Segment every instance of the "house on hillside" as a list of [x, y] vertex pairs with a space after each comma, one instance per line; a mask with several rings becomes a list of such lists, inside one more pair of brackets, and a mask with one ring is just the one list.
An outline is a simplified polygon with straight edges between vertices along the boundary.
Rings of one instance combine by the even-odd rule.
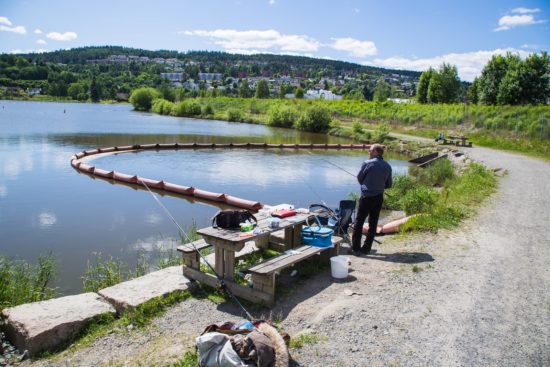
[[222, 73], [198, 73], [199, 79], [199, 80], [204, 81], [221, 81], [223, 76]]
[[341, 100], [342, 96], [337, 95], [333, 93], [330, 91], [322, 89], [318, 90], [312, 90], [310, 89], [305, 93], [304, 98], [307, 99], [315, 99], [336, 100]]

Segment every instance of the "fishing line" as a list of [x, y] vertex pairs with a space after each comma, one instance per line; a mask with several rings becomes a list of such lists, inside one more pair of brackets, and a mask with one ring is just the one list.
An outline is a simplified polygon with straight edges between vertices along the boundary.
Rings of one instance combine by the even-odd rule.
[[212, 266], [200, 252], [196, 247], [187, 234], [171, 214], [168, 210], [151, 190], [148, 186], [144, 181], [140, 179], [140, 181], [153, 197], [159, 206], [163, 209], [165, 213], [172, 221], [176, 225], [179, 230], [181, 234], [183, 234], [188, 242], [199, 255], [201, 258], [207, 265], [214, 274], [218, 280], [220, 284], [220, 288], [228, 294], [240, 307], [252, 322], [253, 318], [250, 314], [236, 297], [229, 289], [222, 278], [220, 277]]

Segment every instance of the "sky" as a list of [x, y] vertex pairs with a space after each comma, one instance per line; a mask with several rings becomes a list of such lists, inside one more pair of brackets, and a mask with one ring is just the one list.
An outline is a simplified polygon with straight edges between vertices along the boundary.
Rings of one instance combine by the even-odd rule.
[[181, 51], [206, 50], [248, 54], [265, 53], [299, 55], [339, 60], [386, 68], [425, 71], [429, 66], [437, 68], [444, 62], [456, 65], [461, 79], [470, 82], [478, 75], [492, 55], [512, 52], [524, 57], [534, 52], [550, 50], [550, 0], [337, 0], [161, 0], [149, 1], [131, 0], [0, 0], [0, 53], [44, 52], [77, 47], [111, 45], [157, 50], [163, 49]]

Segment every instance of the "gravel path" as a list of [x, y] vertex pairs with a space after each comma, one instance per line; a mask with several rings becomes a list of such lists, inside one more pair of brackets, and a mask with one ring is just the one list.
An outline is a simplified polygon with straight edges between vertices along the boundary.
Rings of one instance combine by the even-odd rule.
[[[279, 299], [272, 313], [272, 318], [282, 320], [282, 327], [293, 336], [303, 333], [313, 333], [325, 339], [290, 351], [297, 366], [550, 366], [550, 289], [550, 164], [526, 157], [480, 148], [465, 151], [474, 159], [492, 168], [503, 168], [509, 172], [500, 181], [499, 191], [490, 198], [475, 218], [469, 220], [459, 229], [401, 239], [384, 237], [375, 254], [363, 258], [350, 257], [352, 263], [349, 280], [342, 282], [333, 281], [327, 271], [301, 285], [289, 296]], [[146, 329], [115, 332], [97, 340], [92, 346], [70, 353], [64, 353], [51, 361], [24, 361], [25, 366], [41, 366], [162, 365], [180, 357], [207, 324], [239, 319], [239, 310], [230, 305], [216, 305], [206, 300], [192, 299], [175, 306]]]

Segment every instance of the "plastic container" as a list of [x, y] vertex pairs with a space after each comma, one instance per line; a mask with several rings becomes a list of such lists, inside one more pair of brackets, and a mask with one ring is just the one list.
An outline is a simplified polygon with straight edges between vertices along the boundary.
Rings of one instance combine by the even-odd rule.
[[344, 279], [342, 278], [347, 278], [348, 274], [348, 259], [344, 256], [335, 256], [330, 258], [331, 262], [331, 274], [333, 278]]
[[272, 217], [267, 219], [268, 227], [273, 229], [278, 228], [279, 228], [280, 220], [279, 218]]

